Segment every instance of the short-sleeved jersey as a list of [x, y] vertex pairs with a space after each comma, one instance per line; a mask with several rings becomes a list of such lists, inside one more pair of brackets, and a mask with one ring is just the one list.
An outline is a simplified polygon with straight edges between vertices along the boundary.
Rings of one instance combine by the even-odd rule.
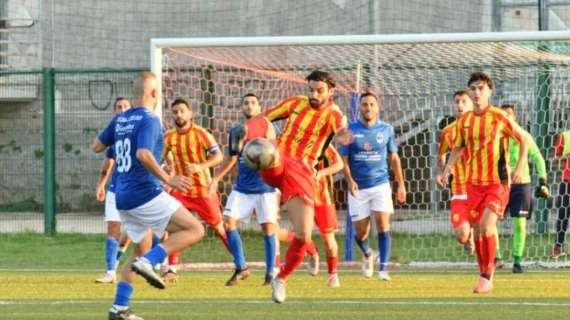
[[211, 175], [209, 170], [204, 170], [190, 174], [186, 168], [186, 164], [200, 164], [206, 162], [209, 154], [214, 154], [221, 151], [219, 146], [212, 135], [199, 125], [191, 124], [190, 128], [184, 132], [180, 132], [175, 128], [169, 129], [164, 136], [164, 140], [163, 159], [169, 153], [171, 153], [174, 165], [175, 174], [187, 177], [191, 179], [191, 188], [184, 190], [179, 190], [183, 195], [189, 197], [207, 197], [209, 184], [211, 183]]
[[[333, 193], [333, 179], [332, 175], [329, 175], [320, 179], [317, 183], [317, 188], [315, 194], [315, 206], [319, 206], [330, 205], [334, 204]], [[339, 154], [333, 146], [329, 145], [322, 156], [319, 159], [316, 170], [321, 170], [334, 164], [342, 161], [342, 160]]]
[[231, 150], [235, 150], [238, 148], [233, 148], [232, 143], [232, 137], [234, 134], [236, 128], [231, 128], [229, 135], [229, 141], [228, 145], [229, 155], [238, 157], [238, 174], [235, 186], [234, 187], [235, 190], [246, 194], [258, 194], [271, 192], [275, 192], [275, 188], [273, 188], [266, 184], [260, 176], [257, 171], [254, 170], [247, 166], [240, 152], [239, 154]]
[[[114, 193], [115, 191], [116, 176], [117, 176], [116, 166], [114, 164], [113, 169], [113, 170], [110, 182], [108, 187], [108, 191]], [[107, 158], [115, 160], [115, 157], [114, 146], [110, 146], [106, 151], [106, 158]]]
[[[452, 195], [467, 195], [466, 182], [465, 168], [466, 162], [466, 153], [464, 152], [459, 159], [455, 162], [452, 173], [451, 191]], [[450, 152], [453, 148], [456, 136], [456, 129], [457, 121], [455, 121], [443, 129], [441, 133], [440, 140], [438, 148], [438, 156], [443, 156]]]
[[278, 145], [287, 157], [301, 161], [313, 169], [317, 163], [317, 159], [322, 153], [324, 148], [330, 141], [335, 133], [346, 127], [346, 118], [338, 106], [331, 99], [324, 105], [317, 109], [313, 109], [310, 105], [308, 96], [296, 96], [285, 100], [276, 106], [265, 111], [264, 115], [271, 121], [287, 119], [284, 129], [278, 139]]
[[391, 125], [379, 120], [374, 126], [369, 127], [357, 119], [349, 125], [349, 129], [352, 133], [354, 138], [351, 144], [339, 147], [340, 155], [348, 157], [348, 162], [352, 176], [360, 189], [365, 189], [377, 186], [389, 181], [389, 175], [387, 159], [388, 153], [396, 153], [398, 150], [395, 140], [395, 132]]
[[466, 180], [468, 184], [483, 186], [499, 184], [508, 179], [508, 169], [507, 165], [508, 157], [508, 142], [505, 143], [509, 137], [513, 137], [520, 142], [522, 138], [514, 128], [514, 123], [507, 116], [505, 112], [495, 106], [491, 106], [479, 114], [473, 111], [468, 112], [459, 118], [456, 128], [456, 132], [455, 147], [465, 147], [467, 159], [466, 164]]
[[99, 139], [103, 144], [114, 147], [115, 153], [115, 168], [116, 172], [115, 189], [117, 210], [130, 210], [146, 203], [151, 200], [162, 192], [162, 187], [157, 177], [151, 174], [139, 161], [136, 156], [137, 150], [146, 149], [150, 151], [156, 159], [160, 159], [163, 142], [163, 138], [159, 118], [149, 110], [143, 107], [136, 107], [128, 110], [116, 116], [104, 131], [99, 135]]

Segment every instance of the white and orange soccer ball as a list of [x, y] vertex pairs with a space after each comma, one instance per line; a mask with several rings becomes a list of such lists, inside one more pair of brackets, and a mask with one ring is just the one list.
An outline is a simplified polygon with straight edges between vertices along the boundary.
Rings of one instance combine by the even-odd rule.
[[265, 169], [270, 167], [273, 163], [277, 157], [277, 150], [274, 144], [267, 139], [263, 138], [256, 138], [247, 142], [243, 149], [242, 154], [245, 162], [248, 166], [254, 170]]

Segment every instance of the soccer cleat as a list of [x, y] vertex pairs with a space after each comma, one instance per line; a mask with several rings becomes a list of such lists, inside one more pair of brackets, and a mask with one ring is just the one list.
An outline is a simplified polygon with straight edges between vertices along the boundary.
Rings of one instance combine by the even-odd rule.
[[105, 272], [103, 275], [95, 280], [96, 283], [102, 283], [106, 284], [107, 283], [111, 284], [116, 283], [116, 275], [115, 273]]
[[493, 287], [491, 280], [489, 280], [484, 277], [480, 277], [478, 282], [476, 286], [474, 287], [473, 292], [473, 293], [482, 294], [490, 293], [492, 291]]
[[555, 244], [551, 253], [550, 257], [554, 259], [557, 259], [566, 255], [566, 254], [563, 249], [562, 245], [558, 244]]
[[272, 280], [271, 284], [272, 288], [272, 300], [277, 303], [282, 303], [285, 301], [286, 297], [286, 285], [285, 281], [277, 277], [276, 277]]
[[379, 271], [379, 276], [378, 274], [379, 280], [386, 281], [390, 281], [391, 279], [391, 278], [388, 273], [387, 271]]
[[133, 260], [132, 266], [132, 270], [141, 276], [151, 285], [159, 289], [165, 289], [166, 287], [164, 282], [160, 276], [155, 272], [153, 267], [147, 259], [143, 257], [138, 257]]
[[513, 264], [513, 273], [515, 273], [519, 274], [524, 272], [522, 266], [519, 264]]
[[274, 278], [275, 277], [271, 274], [265, 274], [265, 278], [263, 284], [261, 285], [265, 286], [270, 285], [272, 281]]
[[371, 278], [373, 274], [374, 270], [374, 258], [372, 253], [369, 257], [363, 257], [362, 262], [361, 268], [363, 275], [367, 278]]
[[317, 254], [315, 255], [309, 255], [308, 257], [307, 268], [308, 272], [311, 276], [315, 276], [318, 274], [319, 270], [319, 255]]
[[246, 268], [242, 270], [236, 269], [235, 270], [233, 274], [230, 278], [230, 279], [226, 281], [225, 285], [227, 286], [231, 286], [236, 285], [239, 280], [244, 280], [248, 278], [250, 274], [250, 272], [248, 268]]
[[109, 315], [108, 319], [111, 320], [144, 320], [144, 319], [140, 317], [135, 315], [130, 309], [119, 310], [117, 309], [113, 306], [114, 307], [111, 307], [109, 311]]
[[327, 282], [328, 287], [332, 288], [336, 288], [340, 287], [340, 283], [339, 279], [338, 274], [334, 273], [336, 274], [329, 274]]
[[177, 273], [170, 269], [169, 269], [164, 273], [162, 274], [162, 278], [165, 283], [176, 283], [178, 279], [178, 277]]
[[503, 259], [501, 258], [495, 258], [494, 262], [495, 268], [500, 269], [502, 269], [504, 267], [505, 263]]

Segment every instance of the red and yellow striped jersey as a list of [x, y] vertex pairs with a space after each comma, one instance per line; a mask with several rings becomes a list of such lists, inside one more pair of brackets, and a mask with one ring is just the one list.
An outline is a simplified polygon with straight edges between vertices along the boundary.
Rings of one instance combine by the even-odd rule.
[[[453, 168], [452, 173], [451, 189], [452, 195], [467, 195], [466, 184], [465, 166], [466, 162], [466, 153], [464, 152], [460, 158], [456, 161]], [[454, 122], [445, 127], [442, 131], [438, 148], [438, 155], [443, 156], [450, 152], [454, 145], [455, 140], [456, 136], [456, 129], [457, 121]]]
[[[333, 193], [333, 181], [332, 174], [328, 176], [324, 177], [317, 181], [315, 196], [315, 206], [319, 206], [328, 205], [334, 204]], [[325, 151], [323, 156], [319, 158], [316, 169], [320, 170], [333, 165], [337, 163], [343, 161], [340, 155], [333, 146], [329, 145]]]
[[192, 174], [187, 171], [185, 164], [198, 163], [196, 164], [204, 163], [207, 159], [208, 153], [219, 151], [219, 147], [212, 135], [203, 128], [193, 123], [190, 128], [184, 132], [180, 132], [175, 128], [169, 129], [166, 133], [164, 137], [163, 159], [165, 159], [167, 154], [171, 153], [173, 160], [173, 164], [176, 175], [182, 175], [191, 178], [192, 182], [192, 187], [186, 190], [181, 191], [184, 196], [193, 197], [208, 197], [208, 186], [211, 181], [210, 170], [205, 170]]
[[289, 157], [303, 162], [313, 169], [317, 162], [317, 158], [321, 155], [324, 147], [328, 143], [335, 133], [347, 126], [347, 122], [346, 118], [340, 109], [331, 99], [323, 106], [318, 109], [313, 109], [310, 105], [308, 96], [296, 96], [283, 101], [276, 106], [265, 111], [264, 115], [271, 121], [286, 119], [288, 120], [278, 140], [278, 147]]
[[522, 138], [518, 131], [515, 131], [515, 124], [507, 118], [506, 113], [497, 107], [492, 106], [480, 113], [476, 113], [472, 111], [465, 114], [457, 121], [456, 132], [455, 147], [465, 147], [467, 159], [466, 166], [466, 171], [467, 183], [483, 186], [497, 184], [508, 180], [508, 173], [507, 162], [508, 152], [505, 148], [505, 142], [508, 137], [512, 137], [520, 142]]

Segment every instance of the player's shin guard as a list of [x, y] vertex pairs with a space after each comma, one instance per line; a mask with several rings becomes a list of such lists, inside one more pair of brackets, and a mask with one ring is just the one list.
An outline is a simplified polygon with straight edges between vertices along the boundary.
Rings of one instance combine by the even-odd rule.
[[496, 255], [496, 250], [497, 246], [495, 234], [490, 236], [484, 236], [483, 241], [483, 254], [485, 263], [483, 266], [483, 275], [490, 277], [492, 276], [494, 269], [494, 262]]
[[237, 270], [242, 270], [246, 268], [246, 262], [242, 244], [242, 241], [239, 232], [235, 229], [226, 231], [230, 252], [234, 258], [234, 263]]
[[514, 263], [520, 264], [524, 251], [526, 236], [526, 217], [517, 217], [512, 219], [513, 229], [513, 251]]
[[228, 235], [226, 234], [219, 234], [218, 236], [227, 250], [231, 253], [231, 250], [230, 245], [228, 239]]
[[368, 238], [363, 240], [361, 240], [356, 237], [355, 236], [355, 241], [356, 243], [363, 253], [365, 257], [370, 257], [372, 254], [372, 250], [371, 250]]
[[480, 273], [483, 273], [484, 268], [483, 267], [485, 264], [483, 252], [483, 241], [481, 237], [476, 237], [474, 238], [474, 242], [477, 258], [477, 262], [479, 267]]
[[106, 246], [105, 257], [106, 261], [107, 271], [115, 271], [116, 267], [117, 255], [119, 242], [115, 239], [109, 238], [106, 241]]
[[273, 235], [264, 235], [264, 248], [266, 267], [266, 274], [272, 274], [275, 266], [276, 258], [276, 243], [277, 239], [275, 234], [271, 234]]
[[175, 272], [176, 272], [177, 265], [181, 264], [180, 263], [180, 258], [181, 254], [180, 252], [176, 252], [171, 254], [168, 256], [168, 264], [171, 270]]
[[294, 238], [291, 243], [287, 251], [286, 256], [286, 260], [284, 265], [277, 277], [285, 281], [291, 273], [302, 263], [306, 250], [307, 243], [303, 240], [298, 239]]
[[380, 271], [387, 271], [388, 269], [388, 264], [391, 252], [391, 240], [390, 233], [388, 232], [379, 232], [378, 235], [378, 244], [380, 259]]
[[338, 272], [338, 259], [335, 255], [335, 257], [330, 257], [330, 255], [327, 259], [328, 274], [330, 275], [335, 274]]
[[144, 256], [150, 263], [153, 266], [164, 261], [168, 254], [160, 243], [147, 253]]
[[130, 298], [133, 292], [133, 288], [132, 285], [127, 282], [122, 281], [118, 283], [115, 298], [113, 305], [121, 307], [127, 307], [129, 304]]

